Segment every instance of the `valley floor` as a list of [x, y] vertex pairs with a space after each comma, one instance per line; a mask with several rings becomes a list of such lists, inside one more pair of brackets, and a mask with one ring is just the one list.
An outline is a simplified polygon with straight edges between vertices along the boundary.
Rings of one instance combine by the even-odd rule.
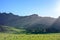
[[4, 33], [0, 33], [0, 40], [60, 40], [60, 33], [56, 33], [46, 34], [10, 34]]

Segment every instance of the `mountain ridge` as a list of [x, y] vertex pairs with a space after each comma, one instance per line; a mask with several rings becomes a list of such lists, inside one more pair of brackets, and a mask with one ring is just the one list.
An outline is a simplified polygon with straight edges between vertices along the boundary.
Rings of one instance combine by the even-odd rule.
[[[15, 15], [11, 13], [8, 14], [8, 13], [0, 13], [0, 25], [10, 26], [11, 25], [11, 26], [15, 26], [16, 25], [19, 26], [19, 25], [24, 26], [22, 24], [27, 25], [28, 23], [33, 24], [33, 23], [38, 23], [38, 22], [44, 23], [47, 20], [47, 21], [55, 20], [55, 18], [51, 18], [51, 17], [40, 17], [40, 16], [38, 16], [37, 14], [34, 14], [29, 16], [18, 16], [18, 15]], [[43, 20], [44, 22], [41, 22]], [[18, 25], [18, 24], [20, 24]], [[51, 19], [51, 20], [50, 19]], [[40, 20], [41, 20], [41, 21]], [[14, 24], [15, 24], [15, 25]]]
[[[11, 13], [7, 14], [9, 13], [0, 13], [0, 25], [13, 27], [18, 28], [22, 28], [27, 30], [31, 30], [28, 32], [32, 31], [30, 32], [34, 32], [35, 31], [36, 34], [36, 31], [39, 32], [37, 31], [42, 32], [60, 32], [60, 24], [59, 26], [60, 22], [60, 17], [56, 18], [48, 17], [43, 17], [39, 16], [36, 14], [35, 14], [28, 16], [21, 16], [15, 15]], [[3, 29], [4, 29], [4, 28], [3, 27]], [[38, 28], [39, 29], [37, 29], [37, 28]], [[41, 29], [41, 30], [40, 31], [40, 29]], [[33, 29], [34, 29], [34, 30], [33, 30]]]

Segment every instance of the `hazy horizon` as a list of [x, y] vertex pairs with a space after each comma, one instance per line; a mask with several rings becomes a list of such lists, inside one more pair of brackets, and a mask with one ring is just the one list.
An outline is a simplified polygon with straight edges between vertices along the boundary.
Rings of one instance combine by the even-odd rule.
[[28, 15], [37, 14], [40, 16], [42, 16], [45, 17], [43, 16], [50, 17], [58, 18], [56, 17], [60, 16], [60, 0], [0, 0], [0, 12], [11, 12], [16, 15], [24, 16]]

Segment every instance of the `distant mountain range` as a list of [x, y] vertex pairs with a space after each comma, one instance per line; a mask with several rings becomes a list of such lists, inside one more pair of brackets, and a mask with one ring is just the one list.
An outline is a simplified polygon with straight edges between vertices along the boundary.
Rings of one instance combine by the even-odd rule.
[[[58, 31], [58, 28], [60, 32], [60, 17], [56, 18], [48, 17], [43, 17], [36, 15], [38, 14], [33, 14], [29, 16], [21, 16], [15, 15], [11, 13], [0, 13], [0, 25], [7, 26], [9, 26], [19, 28], [26, 28], [36, 24], [40, 24], [47, 25], [49, 29], [50, 28], [53, 29], [51, 28], [56, 28]], [[50, 29], [49, 31], [51, 31]]]
[[28, 16], [21, 16], [15, 15], [11, 13], [0, 13], [0, 25], [10, 26], [19, 27], [24, 27], [26, 25], [32, 25], [37, 23], [42, 24], [48, 25], [49, 26], [53, 24], [55, 22], [56, 18], [46, 17], [41, 17], [36, 14], [35, 14]]

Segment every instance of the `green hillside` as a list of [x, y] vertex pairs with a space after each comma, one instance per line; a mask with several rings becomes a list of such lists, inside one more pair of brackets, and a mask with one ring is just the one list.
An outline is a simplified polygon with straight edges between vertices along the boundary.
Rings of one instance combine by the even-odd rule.
[[0, 26], [0, 34], [1, 32], [4, 33], [17, 33], [15, 34], [20, 33], [21, 33], [26, 30], [22, 29], [18, 29], [14, 27], [4, 26]]
[[27, 34], [29, 35], [25, 34], [12, 34], [0, 33], [0, 40], [60, 40], [60, 33], [56, 33], [48, 34]]

